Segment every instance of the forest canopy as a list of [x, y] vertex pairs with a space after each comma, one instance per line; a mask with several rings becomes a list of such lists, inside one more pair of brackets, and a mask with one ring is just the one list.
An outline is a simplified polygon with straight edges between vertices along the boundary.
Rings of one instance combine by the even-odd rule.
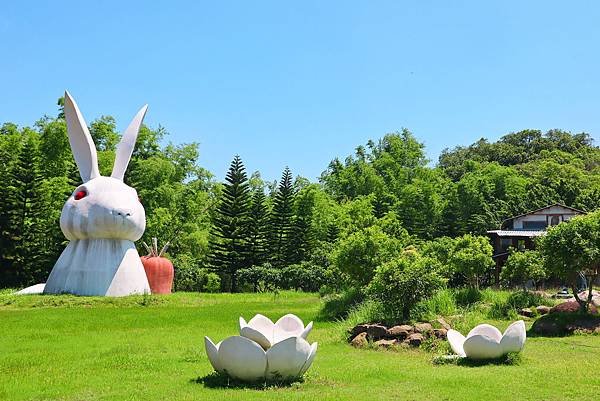
[[[474, 245], [487, 256], [479, 237], [507, 218], [557, 202], [589, 212], [600, 207], [600, 153], [589, 134], [555, 130], [545, 132], [530, 129], [507, 134], [494, 143], [482, 138], [471, 145], [445, 149], [436, 164], [426, 159], [424, 146], [407, 128], [357, 146], [354, 154], [332, 160], [315, 183], [296, 175], [285, 165], [279, 182], [264, 182], [255, 165], [248, 173], [243, 162], [243, 149], [231, 149], [233, 161], [223, 184], [201, 165], [201, 155], [198, 143], [172, 144], [167, 129], [142, 126], [124, 182], [136, 188], [146, 211], [147, 229], [137, 248], [143, 253], [141, 242], [157, 236], [161, 241], [173, 240], [168, 256], [176, 267], [176, 289], [198, 291], [232, 291], [291, 288], [313, 291], [340, 288], [350, 284], [367, 285], [379, 266], [386, 265], [413, 247], [423, 253], [440, 251], [443, 241], [453, 241], [453, 247]], [[18, 287], [44, 282], [66, 243], [58, 222], [63, 204], [80, 181], [69, 145], [61, 107], [55, 117], [44, 116], [29, 128], [5, 122], [0, 126], [0, 287]], [[90, 132], [97, 146], [101, 174], [110, 174], [119, 137], [114, 118], [103, 116], [90, 123]], [[446, 280], [470, 280], [468, 273], [441, 271]]]

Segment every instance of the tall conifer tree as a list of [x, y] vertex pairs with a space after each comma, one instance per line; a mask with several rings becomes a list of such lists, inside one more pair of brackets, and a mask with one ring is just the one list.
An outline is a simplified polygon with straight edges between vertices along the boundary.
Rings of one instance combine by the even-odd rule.
[[255, 266], [261, 265], [267, 261], [267, 248], [269, 231], [269, 212], [266, 203], [266, 198], [262, 189], [256, 189], [253, 194], [250, 208], [247, 231], [248, 239], [248, 266]]
[[248, 216], [250, 202], [249, 186], [245, 168], [240, 158], [237, 154], [233, 160], [226, 176], [223, 190], [213, 223], [210, 260], [212, 268], [229, 276], [231, 292], [238, 292], [237, 270], [247, 266], [248, 252], [247, 234]]
[[292, 174], [287, 166], [284, 171], [276, 193], [275, 194], [271, 219], [271, 242], [273, 263], [277, 266], [284, 266], [290, 263], [290, 258], [288, 253], [292, 230], [293, 208], [295, 194], [292, 183]]

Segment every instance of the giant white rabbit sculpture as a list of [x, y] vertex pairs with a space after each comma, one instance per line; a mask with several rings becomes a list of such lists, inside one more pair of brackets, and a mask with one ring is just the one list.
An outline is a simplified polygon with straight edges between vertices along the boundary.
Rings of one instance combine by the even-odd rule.
[[92, 296], [123, 296], [133, 294], [150, 293], [150, 287], [143, 267], [133, 241], [139, 240], [145, 229], [145, 211], [139, 200], [136, 190], [123, 182], [123, 177], [132, 154], [138, 133], [148, 106], [142, 107], [125, 131], [117, 148], [114, 166], [110, 177], [101, 176], [99, 172], [96, 149], [81, 112], [70, 94], [66, 91], [65, 96], [64, 111], [70, 145], [84, 184], [76, 188], [63, 207], [60, 219], [60, 227], [66, 238], [70, 241], [52, 269], [44, 289], [44, 293], [67, 293]]

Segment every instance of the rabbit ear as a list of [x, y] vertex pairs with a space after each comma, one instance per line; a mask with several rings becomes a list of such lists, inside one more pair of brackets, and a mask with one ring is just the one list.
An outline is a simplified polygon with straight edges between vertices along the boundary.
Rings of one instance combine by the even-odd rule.
[[64, 113], [67, 126], [67, 132], [71, 148], [83, 182], [86, 182], [101, 175], [98, 168], [97, 154], [95, 146], [85, 121], [77, 105], [69, 93], [65, 91]]
[[111, 177], [118, 179], [122, 181], [133, 151], [141, 124], [146, 113], [148, 105], [144, 105], [135, 116], [130, 124], [125, 131], [117, 148], [115, 161]]

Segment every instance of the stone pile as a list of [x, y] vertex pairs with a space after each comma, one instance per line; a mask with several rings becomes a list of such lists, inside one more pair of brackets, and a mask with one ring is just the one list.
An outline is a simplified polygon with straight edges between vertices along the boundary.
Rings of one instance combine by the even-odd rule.
[[387, 327], [381, 324], [360, 324], [356, 326], [349, 331], [349, 337], [348, 341], [355, 347], [365, 347], [372, 343], [379, 347], [386, 348], [394, 346], [403, 346], [418, 347], [428, 338], [433, 338], [445, 340], [447, 335], [447, 331], [450, 327], [442, 318], [437, 321], [443, 328], [434, 328], [431, 323], [418, 323], [414, 325], [408, 325], [406, 324]]

